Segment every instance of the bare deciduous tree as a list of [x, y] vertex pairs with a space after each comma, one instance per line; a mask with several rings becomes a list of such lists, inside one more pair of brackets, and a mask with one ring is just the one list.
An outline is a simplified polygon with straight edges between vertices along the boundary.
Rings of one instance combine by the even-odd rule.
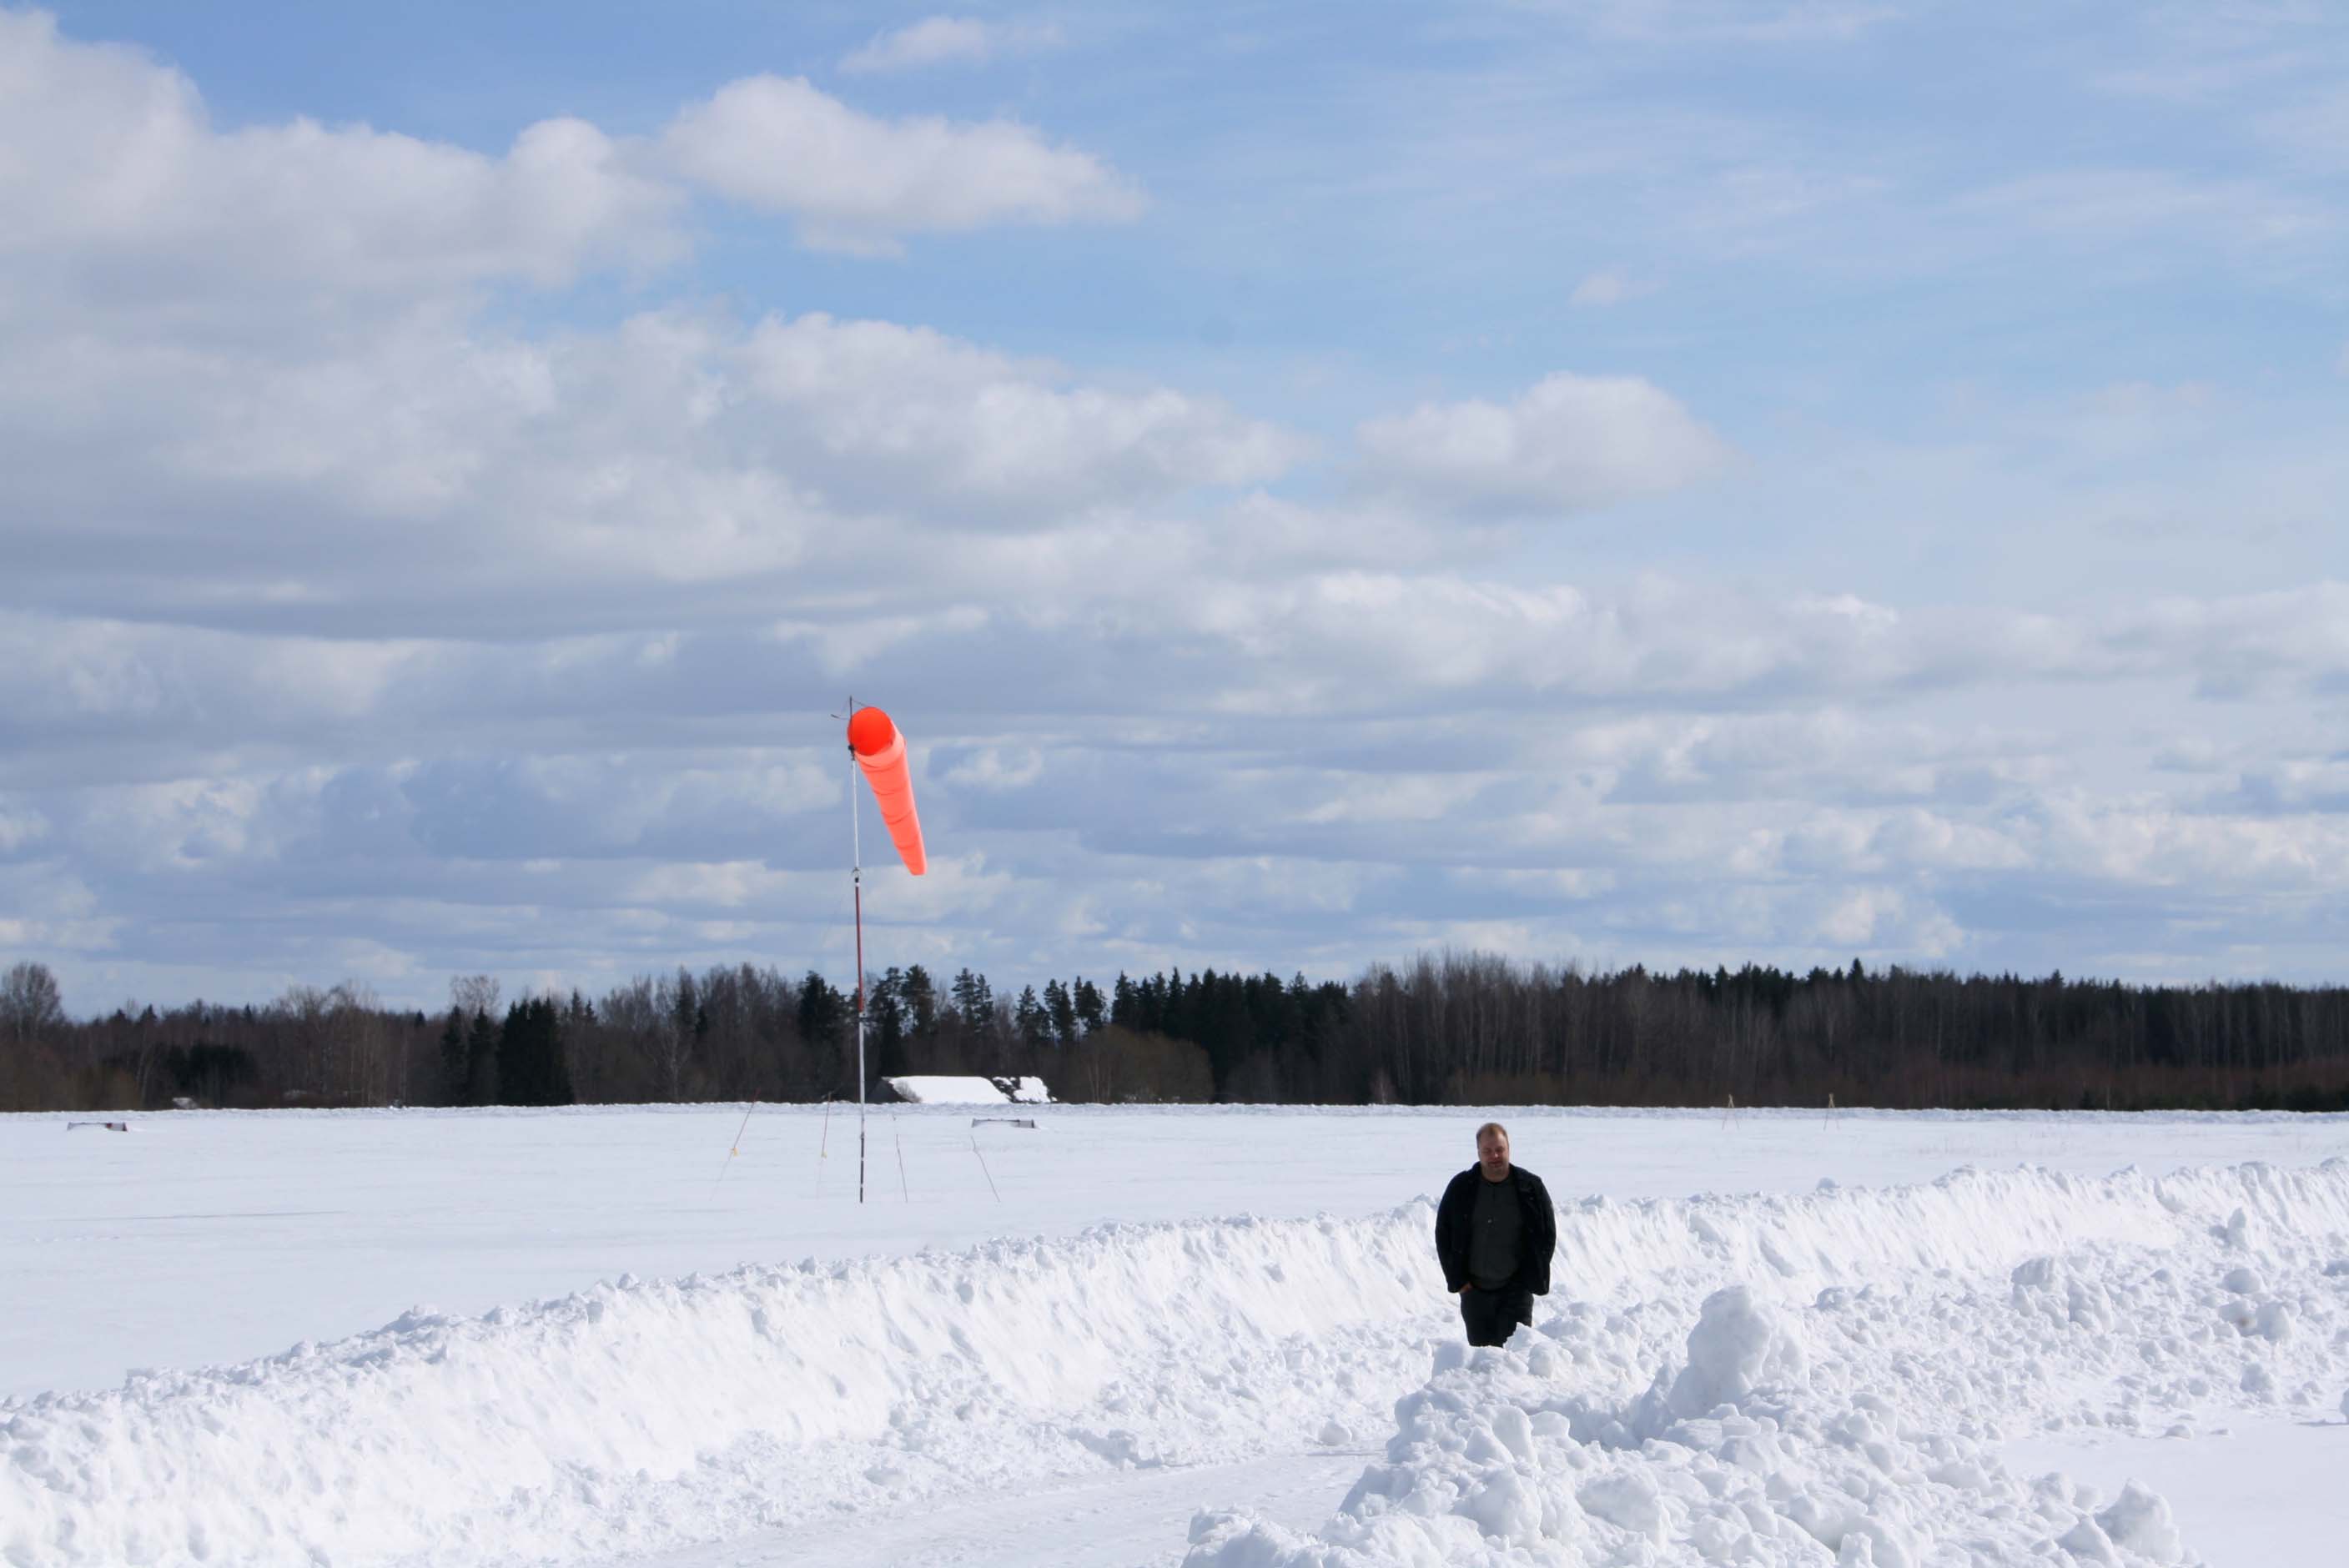
[[469, 1020], [479, 1013], [496, 1017], [502, 986], [496, 977], [483, 974], [452, 977], [449, 988], [451, 1005]]
[[10, 968], [0, 981], [0, 1037], [14, 1044], [27, 1045], [46, 1038], [66, 1023], [59, 988], [53, 974], [45, 965], [22, 961]]

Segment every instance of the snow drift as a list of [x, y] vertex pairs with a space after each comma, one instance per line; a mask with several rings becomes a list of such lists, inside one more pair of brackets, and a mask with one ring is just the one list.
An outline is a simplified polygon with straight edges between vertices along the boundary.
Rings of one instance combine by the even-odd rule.
[[[2084, 1427], [2183, 1437], [2245, 1408], [2282, 1407], [2313, 1419], [2328, 1406], [2349, 1331], [2349, 1163], [2306, 1172], [2261, 1166], [2095, 1182], [1961, 1177], [1886, 1199], [1917, 1232], [1885, 1238], [1867, 1284], [1814, 1286], [1850, 1257], [1791, 1249], [1775, 1224], [1721, 1233], [1710, 1248], [1765, 1265], [1692, 1304], [1688, 1291], [1610, 1304], [1567, 1301], [1497, 1350], [1442, 1346], [1431, 1381], [1398, 1403], [1396, 1435], [1323, 1529], [1309, 1538], [1237, 1512], [1205, 1512], [1195, 1522], [1186, 1568], [1441, 1568], [1529, 1563], [1982, 1564], [2042, 1561], [2137, 1568], [2199, 1563], [2160, 1498], [2131, 1483], [2109, 1501], [2058, 1474], [2018, 1477], [2000, 1459], [1999, 1443], [2025, 1432]], [[1814, 1206], [1795, 1233], [1838, 1216], [1889, 1218], [1877, 1203], [1846, 1202]], [[1686, 1217], [1700, 1236], [1720, 1226], [1701, 1202]], [[1894, 1256], [1914, 1243], [1916, 1268]]]
[[1006, 1077], [914, 1075], [890, 1078], [883, 1081], [896, 1099], [910, 1104], [936, 1105], [1051, 1104], [1051, 1097], [1042, 1078], [1036, 1077]]
[[2023, 1426], [2081, 1421], [2158, 1432], [2249, 1400], [2330, 1408], [2349, 1291], [2349, 1161], [2293, 1172], [2262, 1166], [2089, 1180], [2037, 1172], [1961, 1172], [1925, 1186], [1778, 1197], [1582, 1202], [1561, 1212], [1557, 1294], [1507, 1350], [1464, 1354], [1429, 1249], [1432, 1208], [1423, 1201], [1371, 1219], [1116, 1226], [1061, 1242], [1000, 1242], [951, 1253], [616, 1284], [467, 1319], [414, 1311], [377, 1332], [241, 1366], [135, 1375], [120, 1390], [0, 1403], [0, 1559], [11, 1564], [538, 1562], [721, 1539], [771, 1524], [1090, 1469], [1241, 1458], [1395, 1435], [1323, 1534], [1300, 1538], [1237, 1514], [1202, 1517], [1192, 1561], [1215, 1567], [1609, 1560], [1918, 1563], [1964, 1528], [2002, 1551], [2097, 1530], [2116, 1562], [2171, 1562], [2156, 1500], [2093, 1500], [2005, 1478], [1992, 1448]]

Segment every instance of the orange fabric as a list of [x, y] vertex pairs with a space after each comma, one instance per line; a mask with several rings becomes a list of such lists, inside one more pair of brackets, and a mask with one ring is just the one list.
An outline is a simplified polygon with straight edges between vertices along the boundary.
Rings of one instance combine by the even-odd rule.
[[926, 872], [926, 851], [916, 808], [904, 737], [883, 710], [870, 707], [858, 709], [849, 720], [848, 738], [859, 766], [874, 791], [885, 826], [908, 872], [916, 876]]

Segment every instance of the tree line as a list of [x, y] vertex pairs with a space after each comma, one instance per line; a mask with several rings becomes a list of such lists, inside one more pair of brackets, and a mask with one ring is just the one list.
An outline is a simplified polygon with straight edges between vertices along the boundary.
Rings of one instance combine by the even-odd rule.
[[[866, 978], [867, 1081], [905, 1074], [1040, 1075], [1062, 1100], [1206, 1102], [1876, 1106], [1896, 1108], [2349, 1109], [2349, 989], [2269, 983], [2164, 985], [1889, 967], [1586, 972], [1467, 952], [1423, 955], [1407, 966], [1375, 965], [1348, 983], [1214, 971], [1054, 979], [1007, 997], [968, 967], [943, 984], [918, 964]], [[266, 1006], [125, 1006], [87, 1020], [67, 1016], [53, 974], [36, 963], [0, 974], [0, 1110], [160, 1109], [178, 1103], [224, 1107], [543, 1104], [853, 1098], [856, 1090], [854, 988], [750, 964], [641, 975], [593, 999], [578, 990], [502, 1002], [494, 977], [459, 977], [441, 1012], [387, 1007], [364, 985], [295, 986]]]

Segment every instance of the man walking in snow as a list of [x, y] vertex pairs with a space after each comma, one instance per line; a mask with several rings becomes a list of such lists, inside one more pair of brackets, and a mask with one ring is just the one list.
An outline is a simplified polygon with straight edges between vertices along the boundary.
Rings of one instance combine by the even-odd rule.
[[1547, 1294], [1557, 1230], [1552, 1202], [1540, 1178], [1511, 1163], [1508, 1133], [1499, 1123], [1485, 1123], [1476, 1133], [1477, 1163], [1451, 1180], [1438, 1207], [1435, 1228], [1436, 1248], [1448, 1289], [1458, 1295], [1468, 1339], [1471, 1346], [1503, 1346], [1519, 1324], [1531, 1324], [1533, 1295]]

